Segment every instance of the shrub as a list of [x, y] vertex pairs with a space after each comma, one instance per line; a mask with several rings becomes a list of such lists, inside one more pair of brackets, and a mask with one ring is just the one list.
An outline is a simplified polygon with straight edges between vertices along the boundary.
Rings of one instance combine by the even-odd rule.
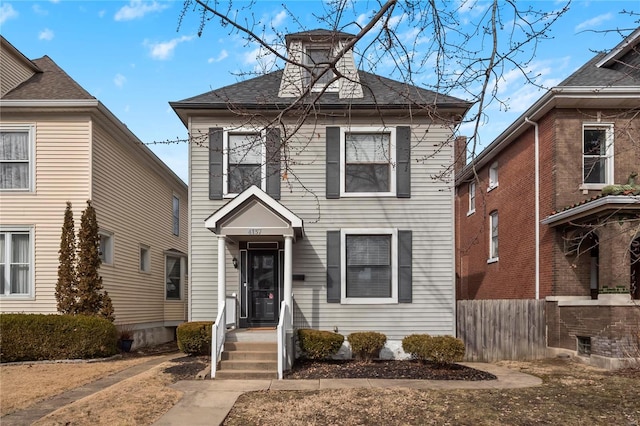
[[311, 329], [298, 329], [298, 335], [300, 347], [305, 357], [315, 360], [324, 359], [336, 354], [340, 349], [344, 340], [344, 336], [340, 334], [328, 331], [315, 330]]
[[355, 332], [357, 333], [352, 333], [348, 336], [348, 340], [351, 346], [352, 353], [356, 355], [357, 358], [368, 361], [378, 357], [381, 350], [384, 346], [387, 339], [384, 334], [376, 332]]
[[188, 355], [206, 355], [211, 353], [212, 339], [212, 329], [213, 321], [196, 321], [180, 324], [177, 328], [177, 341], [179, 350]]
[[464, 343], [459, 339], [452, 336], [430, 336], [426, 334], [419, 335], [415, 334], [404, 338], [402, 344], [403, 350], [422, 362], [431, 361], [438, 364], [447, 364], [462, 361], [465, 351]]
[[115, 325], [107, 319], [91, 316], [75, 315], [11, 314], [0, 314], [0, 362], [32, 361], [40, 360], [76, 359], [107, 357], [117, 353], [117, 331]]

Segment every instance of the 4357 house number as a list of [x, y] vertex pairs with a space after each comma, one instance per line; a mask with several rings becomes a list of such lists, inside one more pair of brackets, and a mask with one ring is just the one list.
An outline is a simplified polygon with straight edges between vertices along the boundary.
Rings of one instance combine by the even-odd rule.
[[247, 232], [249, 236], [250, 235], [261, 235], [262, 233], [262, 229], [260, 228], [249, 228]]

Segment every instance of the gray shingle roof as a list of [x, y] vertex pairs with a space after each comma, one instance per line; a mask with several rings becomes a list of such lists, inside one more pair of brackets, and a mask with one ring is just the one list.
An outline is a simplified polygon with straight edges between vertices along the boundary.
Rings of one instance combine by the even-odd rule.
[[[395, 108], [406, 107], [410, 105], [430, 105], [467, 107], [467, 103], [460, 99], [445, 95], [366, 72], [360, 71], [359, 73], [364, 95], [362, 98], [339, 98], [338, 93], [323, 93], [316, 101], [317, 105], [337, 107], [357, 106], [363, 108]], [[295, 98], [282, 98], [278, 96], [282, 71], [276, 71], [271, 73], [227, 86], [199, 95], [176, 102], [170, 102], [173, 107], [206, 106], [213, 109], [226, 108], [233, 106], [249, 108], [276, 109], [291, 104]], [[311, 99], [315, 100], [317, 94], [312, 94]]]
[[33, 76], [6, 94], [2, 99], [23, 100], [62, 100], [85, 99], [96, 99], [84, 89], [65, 72], [47, 55], [42, 58], [31, 60], [42, 72], [34, 74]]
[[619, 59], [619, 61], [610, 66], [597, 67], [597, 63], [604, 58], [606, 54], [598, 54], [563, 81], [559, 86], [564, 87], [591, 87], [595, 86], [600, 87], [615, 87], [636, 86], [640, 86], [640, 55], [636, 50], [631, 50]]

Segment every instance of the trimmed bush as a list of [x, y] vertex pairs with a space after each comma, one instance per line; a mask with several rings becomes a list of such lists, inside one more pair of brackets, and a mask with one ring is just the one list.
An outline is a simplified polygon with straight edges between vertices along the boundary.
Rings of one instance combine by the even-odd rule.
[[0, 314], [0, 362], [96, 358], [112, 356], [117, 353], [117, 331], [115, 325], [110, 321], [100, 317], [77, 315], [11, 314]]
[[326, 358], [336, 354], [340, 349], [344, 340], [344, 336], [338, 333], [327, 331], [308, 329], [299, 329], [298, 334], [299, 344], [304, 356], [309, 359], [318, 360]]
[[426, 334], [414, 334], [404, 338], [402, 342], [403, 350], [414, 358], [424, 362], [430, 361], [439, 364], [447, 364], [462, 361], [465, 351], [464, 343], [459, 339], [452, 336], [430, 336]]
[[376, 332], [357, 332], [349, 334], [348, 338], [352, 352], [358, 359], [369, 361], [375, 358], [378, 358], [381, 350], [384, 346], [387, 339], [384, 334]]
[[211, 353], [212, 341], [212, 329], [213, 321], [195, 321], [180, 324], [177, 328], [177, 341], [179, 350], [188, 355], [207, 355]]

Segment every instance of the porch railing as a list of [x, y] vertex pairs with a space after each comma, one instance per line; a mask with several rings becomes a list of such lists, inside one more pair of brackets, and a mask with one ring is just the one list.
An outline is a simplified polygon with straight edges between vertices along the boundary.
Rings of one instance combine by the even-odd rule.
[[214, 379], [216, 374], [217, 365], [220, 359], [224, 347], [226, 332], [226, 303], [223, 303], [219, 308], [215, 322], [212, 326], [212, 343], [211, 366], [211, 379]]
[[288, 306], [284, 300], [281, 303], [279, 322], [277, 328], [278, 358], [278, 379], [283, 380], [283, 372], [291, 368], [293, 350], [292, 343], [289, 338], [289, 337], [293, 330], [292, 324], [291, 307]]

